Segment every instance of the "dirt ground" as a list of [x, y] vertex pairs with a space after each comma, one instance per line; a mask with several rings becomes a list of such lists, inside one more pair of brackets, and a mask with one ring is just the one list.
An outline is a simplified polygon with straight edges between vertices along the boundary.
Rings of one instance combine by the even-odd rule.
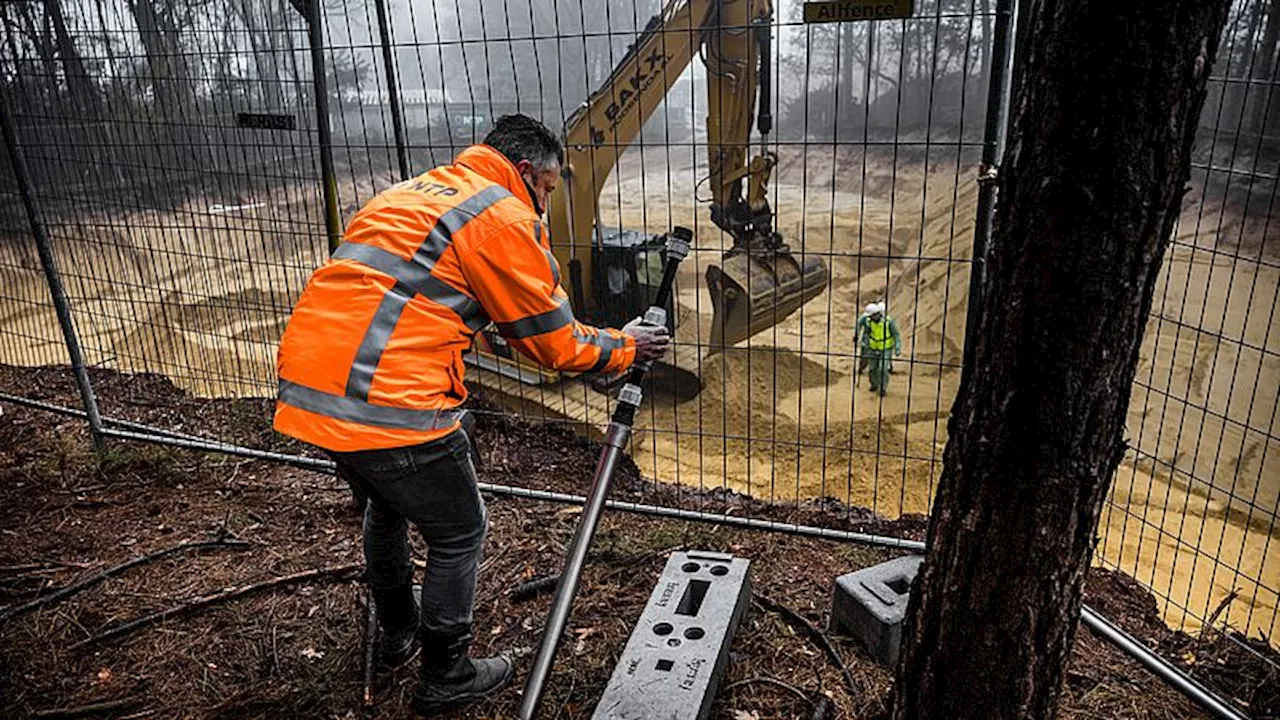
[[[681, 223], [697, 231], [696, 248], [679, 275], [680, 328], [673, 362], [698, 374], [705, 388], [691, 401], [653, 394], [640, 420], [632, 450], [643, 476], [700, 491], [732, 491], [791, 506], [827, 497], [890, 517], [927, 512], [940, 471], [948, 414], [958, 382], [976, 201], [976, 149], [947, 147], [862, 150], [815, 145], [783, 148], [771, 185], [778, 229], [796, 252], [822, 254], [833, 274], [828, 290], [777, 326], [724, 353], [706, 352], [712, 314], [702, 278], [729, 241], [710, 222], [698, 182], [707, 172], [698, 148], [655, 148], [626, 154], [601, 196], [601, 223], [660, 232]], [[1246, 215], [1211, 193], [1203, 203], [1197, 189], [1190, 196], [1157, 293], [1131, 403], [1130, 454], [1114, 482], [1113, 503], [1104, 517], [1101, 563], [1130, 572], [1158, 592], [1161, 613], [1172, 626], [1194, 632], [1225, 598], [1234, 597], [1219, 619], [1253, 636], [1280, 637], [1280, 554], [1272, 549], [1279, 535], [1280, 477], [1279, 349], [1273, 316], [1280, 293], [1280, 224], [1260, 222], [1259, 202]], [[273, 392], [275, 344], [306, 277], [325, 257], [314, 188], [283, 188], [249, 197], [198, 197], [172, 213], [80, 219], [52, 230], [90, 362], [102, 368], [163, 373], [185, 390], [207, 397], [254, 397]], [[28, 365], [64, 361], [64, 350], [34, 253], [0, 241], [0, 326], [20, 341], [0, 341], [0, 362]], [[473, 368], [470, 377], [527, 418], [570, 420], [587, 430], [603, 426], [611, 399], [575, 381], [531, 388]], [[885, 399], [857, 385], [852, 329], [860, 307], [884, 297], [903, 331], [905, 349]], [[357, 171], [340, 189], [347, 214], [391, 180], [386, 172]]]
[[[279, 465], [115, 441], [101, 463], [94, 461], [81, 420], [0, 404], [0, 602], [11, 606], [100, 573], [104, 568], [186, 542], [229, 536], [247, 545], [168, 555], [0, 625], [0, 715], [43, 718], [47, 710], [118, 701], [102, 718], [406, 717], [413, 673], [379, 676], [372, 708], [361, 708], [364, 597], [358, 582], [359, 528], [345, 489], [331, 476]], [[751, 559], [755, 592], [797, 612], [816, 627], [825, 628], [833, 577], [893, 556], [887, 550], [609, 512], [602, 525], [546, 699], [558, 718], [588, 717], [669, 552], [683, 548], [720, 550]], [[738, 631], [715, 718], [808, 718], [815, 693], [828, 695], [846, 718], [879, 718], [892, 676], [870, 662], [853, 640], [829, 634], [851, 677], [849, 687], [823, 652], [775, 613], [755, 605]], [[549, 604], [547, 596], [516, 603], [508, 594], [513, 585], [557, 571], [577, 515], [575, 508], [488, 495], [493, 524], [477, 602], [477, 649], [516, 653], [522, 680]], [[1276, 667], [1215, 632], [1193, 637], [1167, 629], [1151, 595], [1126, 576], [1096, 569], [1089, 582], [1089, 602], [1256, 718], [1280, 714]], [[208, 400], [189, 396], [161, 377], [94, 371], [106, 414], [181, 431], [194, 416], [214, 435], [276, 450], [299, 450], [269, 429], [269, 402], [260, 400]], [[476, 435], [482, 481], [575, 492], [585, 487], [600, 446], [562, 426], [538, 425], [496, 414], [482, 414]], [[1183, 698], [1086, 630], [1081, 631], [1065, 687], [1061, 718], [1194, 718], [1203, 716]], [[669, 502], [919, 539], [925, 528], [919, 516], [890, 520], [828, 502], [781, 507], [724, 492], [698, 493], [646, 481], [629, 461], [620, 467], [616, 498]], [[135, 618], [231, 588], [315, 569], [338, 569], [332, 574], [212, 604], [98, 642], [94, 637]], [[66, 369], [0, 367], [0, 390], [70, 405], [76, 397]], [[519, 700], [515, 688], [453, 717], [512, 718]]]

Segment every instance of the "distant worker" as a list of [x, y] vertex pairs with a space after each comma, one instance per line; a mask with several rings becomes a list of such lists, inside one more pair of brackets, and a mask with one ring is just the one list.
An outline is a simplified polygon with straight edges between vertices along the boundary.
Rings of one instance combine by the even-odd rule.
[[[866, 371], [870, 361], [870, 354], [869, 335], [867, 325], [869, 318], [877, 309], [877, 303], [873, 302], [865, 306], [864, 310], [858, 317], [855, 325], [854, 338], [855, 343], [858, 347], [858, 360], [857, 374], [858, 379]], [[855, 378], [855, 387], [858, 382]]]
[[[363, 523], [367, 576], [383, 632], [382, 661], [394, 667], [413, 659], [420, 639], [421, 668], [412, 708], [429, 716], [497, 691], [513, 678], [513, 665], [507, 657], [470, 660], [474, 598], [487, 520], [459, 407], [467, 396], [462, 355], [490, 320], [515, 349], [542, 365], [561, 371], [625, 372], [635, 361], [660, 358], [670, 344], [669, 330], [633, 321], [620, 330], [595, 328], [576, 321], [541, 217], [560, 176], [564, 155], [560, 142], [545, 126], [521, 114], [501, 118], [483, 142], [462, 151], [454, 162], [392, 187], [372, 199], [350, 221], [342, 244], [310, 278], [284, 333], [278, 356], [279, 392], [274, 424], [278, 431], [326, 450], [357, 494], [367, 498]], [[430, 548], [420, 598], [415, 598], [406, 523], [413, 523]]]
[[895, 321], [885, 313], [885, 306], [883, 302], [869, 305], [864, 316], [859, 318], [857, 332], [861, 339], [860, 347], [861, 355], [869, 368], [869, 388], [883, 396], [887, 393], [889, 375], [892, 371], [892, 358], [901, 355], [901, 337]]
[[[867, 331], [867, 323], [871, 315], [879, 308], [879, 312], [886, 313], [886, 303], [882, 300], [868, 304], [858, 318], [855, 325], [855, 343], [859, 348], [859, 361], [857, 371], [859, 377], [866, 371], [871, 359], [870, 337]], [[894, 369], [890, 358], [888, 372], [893, 375]], [[855, 387], [858, 382], [855, 378]]]

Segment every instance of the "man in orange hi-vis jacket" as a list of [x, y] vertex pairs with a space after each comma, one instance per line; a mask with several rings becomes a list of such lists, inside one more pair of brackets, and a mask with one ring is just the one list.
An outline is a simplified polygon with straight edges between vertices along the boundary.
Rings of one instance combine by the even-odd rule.
[[[437, 168], [380, 193], [355, 215], [333, 257], [313, 274], [288, 323], [278, 355], [279, 394], [275, 417], [276, 430], [326, 450], [365, 503], [364, 540], [367, 574], [384, 634], [383, 659], [393, 667], [412, 659], [419, 639], [423, 661], [413, 709], [426, 716], [496, 691], [512, 679], [513, 665], [506, 657], [470, 660], [472, 608], [487, 519], [458, 406], [467, 398], [462, 357], [476, 333], [492, 321], [513, 347], [540, 364], [562, 371], [625, 372], [635, 361], [660, 358], [671, 340], [666, 329], [633, 321], [620, 331], [587, 326], [575, 321], [541, 215], [560, 174], [564, 154], [559, 140], [539, 122], [516, 114], [500, 119], [483, 143], [461, 151], [453, 165]], [[407, 524], [414, 524], [430, 548], [420, 598], [414, 598]]]

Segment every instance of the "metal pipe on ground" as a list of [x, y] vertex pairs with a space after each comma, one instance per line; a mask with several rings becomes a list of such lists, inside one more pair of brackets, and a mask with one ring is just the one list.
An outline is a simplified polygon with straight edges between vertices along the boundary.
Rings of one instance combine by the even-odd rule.
[[179, 437], [166, 437], [150, 436], [140, 433], [107, 428], [102, 431], [105, 436], [120, 439], [162, 443], [185, 449], [228, 453], [250, 458], [273, 461], [304, 468], [331, 471], [336, 469], [332, 461], [317, 459], [240, 447], [215, 441], [195, 441]]
[[1082, 605], [1081, 619], [1084, 624], [1103, 638], [1131, 656], [1159, 678], [1197, 704], [1210, 715], [1221, 720], [1250, 720], [1237, 711], [1212, 692], [1151, 651], [1139, 641], [1109, 621], [1087, 605]]
[[[119, 427], [134, 430], [144, 434], [151, 434], [198, 442], [213, 442], [208, 439], [139, 423], [113, 418], [103, 415], [101, 419], [104, 427]], [[56, 414], [84, 419], [87, 415], [84, 411], [0, 392], [0, 401], [7, 402], [17, 405], [42, 410]]]
[[[605, 508], [647, 516], [709, 523], [753, 530], [777, 532], [800, 536], [923, 552], [924, 544], [919, 541], [785, 522], [606, 499]], [[271, 461], [331, 473], [337, 469], [332, 461], [261, 450], [172, 432], [110, 417], [103, 417], [108, 433], [119, 439], [168, 445], [197, 451], [218, 452], [239, 457]], [[578, 506], [586, 505], [586, 496], [513, 486], [480, 482], [477, 488], [483, 492], [507, 497]], [[0, 401], [84, 419], [84, 411], [27, 399], [0, 392]], [[131, 428], [140, 432], [117, 431], [114, 427]]]

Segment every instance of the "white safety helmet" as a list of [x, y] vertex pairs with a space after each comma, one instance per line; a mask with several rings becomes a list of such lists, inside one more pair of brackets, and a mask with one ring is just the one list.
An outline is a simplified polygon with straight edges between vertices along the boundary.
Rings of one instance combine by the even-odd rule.
[[878, 304], [873, 302], [865, 306], [865, 312], [868, 316], [877, 312], [879, 307]]

